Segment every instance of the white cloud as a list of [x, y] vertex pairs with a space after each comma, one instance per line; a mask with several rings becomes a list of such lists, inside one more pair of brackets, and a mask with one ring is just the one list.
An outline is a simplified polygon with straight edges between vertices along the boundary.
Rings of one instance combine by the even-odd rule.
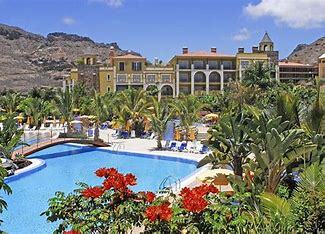
[[115, 7], [116, 8], [122, 6], [124, 0], [88, 0], [91, 2], [99, 2], [104, 3], [111, 7]]
[[244, 11], [249, 15], [253, 17], [257, 18], [265, 16], [270, 16], [274, 18], [276, 22], [280, 24], [283, 23], [287, 25], [292, 28], [311, 28], [320, 27], [324, 26], [325, 20], [325, 0], [260, 0], [262, 1], [255, 5], [250, 3], [245, 7]]
[[240, 29], [240, 30], [237, 34], [232, 37], [233, 40], [238, 41], [242, 41], [246, 40], [250, 38], [250, 33], [248, 29], [244, 27], [245, 28]]
[[63, 18], [62, 19], [62, 23], [68, 25], [72, 25], [76, 23], [76, 20], [74, 18], [70, 17], [65, 17]]

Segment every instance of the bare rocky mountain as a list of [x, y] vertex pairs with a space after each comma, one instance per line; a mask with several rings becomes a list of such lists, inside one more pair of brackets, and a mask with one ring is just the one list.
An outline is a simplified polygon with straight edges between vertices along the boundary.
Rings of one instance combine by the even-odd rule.
[[124, 54], [127, 52], [120, 49], [116, 43], [97, 43], [89, 38], [76, 35], [57, 32], [48, 34], [46, 37], [25, 31], [21, 28], [0, 24], [0, 91], [6, 89], [12, 89], [21, 91], [25, 91], [29, 90], [33, 87], [50, 86], [54, 87], [61, 86], [63, 77], [67, 75], [70, 69], [74, 66], [81, 55], [86, 53], [97, 54], [99, 62], [106, 63], [108, 58], [109, 49], [112, 45], [115, 49], [117, 54]]
[[323, 54], [325, 53], [325, 37], [322, 37], [310, 44], [299, 44], [287, 58], [289, 61], [296, 62], [300, 62], [308, 64], [314, 64], [318, 62], [318, 58]]

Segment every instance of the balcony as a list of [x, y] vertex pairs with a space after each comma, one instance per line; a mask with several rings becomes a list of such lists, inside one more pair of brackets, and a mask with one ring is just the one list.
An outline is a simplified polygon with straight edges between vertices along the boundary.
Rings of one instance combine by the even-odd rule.
[[157, 83], [156, 82], [156, 76], [154, 75], [147, 75], [146, 78], [146, 83], [151, 84]]
[[171, 77], [171, 75], [161, 75], [161, 79], [162, 83], [171, 83], [172, 82]]
[[140, 75], [133, 75], [132, 78], [131, 82], [134, 83], [141, 83], [142, 81], [142, 76]]
[[125, 75], [120, 75], [122, 74], [118, 75], [117, 76], [117, 83], [127, 83], [127, 76]]

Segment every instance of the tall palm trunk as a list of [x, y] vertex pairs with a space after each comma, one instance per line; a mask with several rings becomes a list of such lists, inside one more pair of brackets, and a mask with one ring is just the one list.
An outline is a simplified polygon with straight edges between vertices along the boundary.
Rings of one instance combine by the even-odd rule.
[[99, 139], [99, 124], [97, 123], [95, 124], [94, 137], [94, 141], [98, 141]]

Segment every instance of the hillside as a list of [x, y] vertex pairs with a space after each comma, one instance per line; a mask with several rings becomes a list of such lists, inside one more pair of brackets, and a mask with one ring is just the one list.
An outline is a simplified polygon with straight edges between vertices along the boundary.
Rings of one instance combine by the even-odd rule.
[[28, 32], [20, 28], [1, 24], [0, 25], [0, 90], [11, 89], [22, 91], [26, 91], [36, 86], [61, 86], [63, 77], [68, 74], [69, 70], [75, 63], [79, 56], [85, 53], [94, 53], [98, 55], [98, 59], [102, 64], [107, 62], [109, 47], [114, 46], [117, 54], [124, 54], [127, 52], [120, 49], [116, 43], [97, 43], [89, 38], [76, 35], [57, 32], [48, 34], [46, 37]]
[[324, 53], [325, 53], [325, 37], [322, 37], [310, 44], [299, 44], [287, 58], [289, 61], [296, 62], [300, 62], [304, 63], [311, 64], [317, 63], [319, 57]]

